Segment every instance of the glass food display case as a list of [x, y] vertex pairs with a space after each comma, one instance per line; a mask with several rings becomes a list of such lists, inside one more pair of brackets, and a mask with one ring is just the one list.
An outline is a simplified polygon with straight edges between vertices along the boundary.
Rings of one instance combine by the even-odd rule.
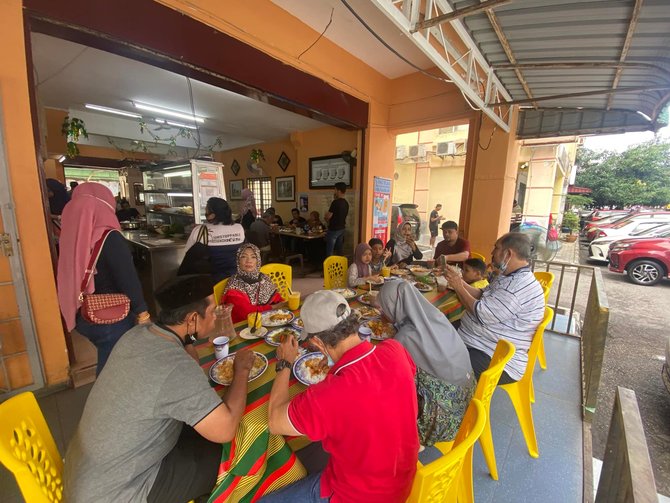
[[191, 160], [181, 162], [157, 163], [146, 166], [143, 170], [144, 193], [148, 228], [156, 231], [161, 234], [171, 234], [177, 236], [181, 234], [188, 234], [195, 223], [205, 222], [205, 208], [207, 200], [211, 197], [225, 198], [225, 190], [223, 180], [221, 163], [199, 160]]

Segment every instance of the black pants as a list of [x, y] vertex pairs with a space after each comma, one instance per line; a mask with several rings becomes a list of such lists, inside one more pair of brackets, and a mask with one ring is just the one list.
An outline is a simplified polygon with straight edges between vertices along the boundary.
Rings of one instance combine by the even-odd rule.
[[184, 425], [178, 441], [172, 451], [163, 459], [156, 479], [150, 491], [147, 499], [148, 503], [184, 503], [202, 496], [209, 496], [215, 485], [222, 454], [222, 445], [211, 442], [200, 435], [188, 425]]
[[[491, 361], [491, 357], [479, 350], [471, 347], [467, 347], [472, 367], [477, 379], [479, 379], [480, 375], [487, 369]], [[509, 376], [504, 370], [497, 384], [510, 384], [518, 381]]]

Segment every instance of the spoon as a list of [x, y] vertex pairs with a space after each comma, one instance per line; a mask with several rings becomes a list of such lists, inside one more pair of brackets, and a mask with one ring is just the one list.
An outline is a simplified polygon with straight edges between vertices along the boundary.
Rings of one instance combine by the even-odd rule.
[[256, 311], [253, 325], [250, 330], [250, 334], [253, 335], [257, 330], [257, 324], [259, 311]]

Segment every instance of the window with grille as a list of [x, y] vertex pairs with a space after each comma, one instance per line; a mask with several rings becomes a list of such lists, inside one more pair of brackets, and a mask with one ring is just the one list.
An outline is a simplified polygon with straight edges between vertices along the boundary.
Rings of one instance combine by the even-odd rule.
[[259, 216], [268, 208], [272, 206], [272, 185], [270, 177], [265, 177], [261, 178], [247, 178], [247, 186], [254, 194]]

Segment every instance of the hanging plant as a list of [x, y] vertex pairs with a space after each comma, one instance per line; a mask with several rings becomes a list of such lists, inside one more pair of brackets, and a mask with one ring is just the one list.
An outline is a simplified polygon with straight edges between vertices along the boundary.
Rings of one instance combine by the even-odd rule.
[[62, 122], [61, 132], [66, 139], [66, 156], [69, 158], [73, 158], [79, 155], [80, 152], [77, 144], [81, 136], [88, 139], [88, 135], [84, 121], [75, 117], [71, 118], [67, 115]]
[[250, 158], [253, 163], [257, 165], [261, 160], [264, 161], [266, 160], [263, 152], [262, 149], [252, 149], [250, 154]]

